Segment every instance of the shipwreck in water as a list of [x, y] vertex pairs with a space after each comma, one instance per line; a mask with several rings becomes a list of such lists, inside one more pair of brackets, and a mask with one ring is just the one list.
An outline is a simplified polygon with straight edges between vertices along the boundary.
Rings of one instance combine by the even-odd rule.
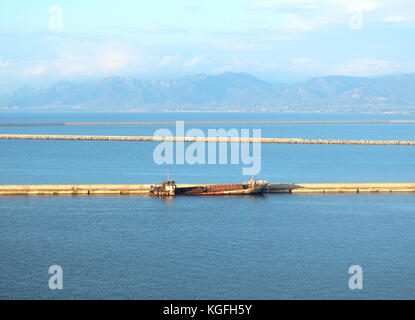
[[240, 183], [230, 184], [197, 185], [193, 186], [178, 186], [175, 181], [171, 180], [164, 181], [161, 185], [151, 186], [150, 195], [155, 196], [175, 196], [179, 195], [184, 196], [216, 195], [235, 195], [262, 194], [269, 184], [266, 180], [256, 180], [252, 177], [249, 181]]

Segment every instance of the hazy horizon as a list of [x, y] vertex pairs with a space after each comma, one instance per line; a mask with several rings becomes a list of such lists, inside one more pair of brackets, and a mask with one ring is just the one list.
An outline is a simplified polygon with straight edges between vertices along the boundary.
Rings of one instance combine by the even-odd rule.
[[372, 76], [407, 73], [415, 70], [412, 54], [414, 48], [413, 39], [415, 24], [415, 4], [407, 1], [375, 0], [358, 1], [302, 0], [271, 0], [267, 1], [243, 0], [199, 2], [183, 0], [173, 2], [157, 0], [150, 3], [127, 0], [122, 2], [106, 1], [84, 1], [58, 2], [47, 0], [0, 4], [0, 84], [2, 92], [27, 85], [36, 86], [49, 84], [59, 81], [82, 81], [101, 78], [113, 75], [144, 80], [157, 79], [175, 79], [183, 76], [201, 73], [218, 74], [225, 72], [244, 72], [269, 82], [296, 82], [327, 75]]

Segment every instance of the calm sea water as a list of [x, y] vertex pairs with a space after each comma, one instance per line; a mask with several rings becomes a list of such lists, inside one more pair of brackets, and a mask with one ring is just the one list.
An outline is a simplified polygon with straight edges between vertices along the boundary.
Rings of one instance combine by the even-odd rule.
[[[122, 299], [258, 299], [303, 298], [354, 299], [415, 298], [415, 194], [292, 195], [273, 195], [237, 197], [202, 197], [161, 199], [144, 196], [42, 197], [0, 197], [0, 298], [46, 299], [93, 298]], [[0, 140], [0, 184], [151, 183], [160, 183], [169, 172], [178, 183], [235, 182], [248, 179], [242, 176], [242, 165], [160, 166], [154, 163], [152, 156], [156, 143], [128, 142], [44, 141]], [[406, 146], [278, 145], [262, 145], [262, 169], [258, 177], [275, 182], [415, 182], [415, 148]], [[144, 114], [0, 113], [0, 122], [164, 121], [312, 120], [348, 120], [415, 119], [415, 116], [395, 115], [289, 114]], [[415, 140], [415, 124], [305, 124], [287, 125], [220, 126], [215, 128], [261, 128], [263, 137]], [[123, 135], [152, 135], [158, 126], [112, 126], [108, 127], [0, 127], [0, 133], [90, 134]], [[61, 265], [64, 271], [64, 290], [54, 291], [48, 288], [48, 267], [54, 264]], [[364, 269], [364, 290], [353, 291], [348, 288], [348, 267], [358, 264]], [[214, 126], [198, 126], [205, 131]]]

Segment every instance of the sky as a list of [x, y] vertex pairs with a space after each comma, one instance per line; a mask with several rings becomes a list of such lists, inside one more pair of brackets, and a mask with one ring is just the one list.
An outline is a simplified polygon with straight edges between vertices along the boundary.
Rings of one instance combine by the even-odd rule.
[[374, 76], [390, 74], [415, 72], [415, 1], [409, 0], [209, 0], [68, 0], [64, 1], [34, 0], [0, 0], [0, 92], [12, 87], [61, 81], [90, 79], [114, 75], [147, 79], [169, 79], [197, 73], [216, 74], [226, 72], [247, 72], [265, 80], [276, 82], [292, 82], [325, 75]]

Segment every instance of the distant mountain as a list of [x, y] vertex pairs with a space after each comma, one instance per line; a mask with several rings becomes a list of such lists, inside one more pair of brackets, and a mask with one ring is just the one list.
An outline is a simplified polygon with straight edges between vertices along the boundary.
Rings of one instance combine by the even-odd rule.
[[200, 74], [172, 80], [144, 81], [113, 76], [97, 81], [91, 81], [82, 83], [60, 82], [46, 89], [23, 88], [0, 100], [1, 105], [11, 108], [77, 108], [85, 110], [117, 111], [122, 110], [163, 111], [189, 111], [227, 110], [242, 111], [252, 110], [295, 111], [306, 111], [401, 112], [408, 111], [415, 112], [415, 74], [410, 74], [372, 78], [339, 76], [326, 76], [294, 84], [273, 84], [263, 81], [245, 73], [226, 73], [218, 75], [210, 75]]

